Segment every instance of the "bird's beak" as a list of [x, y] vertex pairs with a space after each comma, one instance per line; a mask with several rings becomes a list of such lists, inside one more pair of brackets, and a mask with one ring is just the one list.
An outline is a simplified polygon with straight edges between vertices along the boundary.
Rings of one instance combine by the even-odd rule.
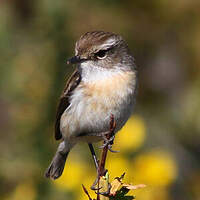
[[67, 64], [75, 64], [80, 63], [86, 60], [87, 59], [81, 59], [80, 56], [75, 56], [67, 60]]

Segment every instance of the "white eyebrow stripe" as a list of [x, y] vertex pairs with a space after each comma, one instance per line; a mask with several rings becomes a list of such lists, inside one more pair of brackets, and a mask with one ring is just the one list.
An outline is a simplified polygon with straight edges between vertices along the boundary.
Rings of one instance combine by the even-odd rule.
[[99, 46], [101, 49], [107, 49], [114, 45], [116, 42], [116, 40], [112, 38], [109, 39], [104, 42], [105, 43]]

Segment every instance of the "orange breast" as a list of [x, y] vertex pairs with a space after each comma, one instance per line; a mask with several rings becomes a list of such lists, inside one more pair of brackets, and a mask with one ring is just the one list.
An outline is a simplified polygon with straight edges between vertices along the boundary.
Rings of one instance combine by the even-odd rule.
[[115, 106], [116, 103], [127, 96], [128, 93], [132, 87], [135, 87], [135, 74], [132, 72], [122, 72], [124, 73], [119, 73], [108, 78], [107, 77], [101, 80], [95, 81], [97, 82], [87, 83], [82, 83], [81, 86], [83, 89], [84, 95], [90, 102], [90, 106], [92, 110], [96, 111], [99, 109], [102, 111], [107, 111], [107, 109], [111, 106]]

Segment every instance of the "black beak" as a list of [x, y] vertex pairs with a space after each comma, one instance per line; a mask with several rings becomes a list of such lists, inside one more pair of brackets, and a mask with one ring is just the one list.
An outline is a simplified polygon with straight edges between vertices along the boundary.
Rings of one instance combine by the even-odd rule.
[[78, 56], [75, 56], [67, 60], [67, 64], [75, 64], [80, 63], [86, 60], [87, 59], [82, 59]]

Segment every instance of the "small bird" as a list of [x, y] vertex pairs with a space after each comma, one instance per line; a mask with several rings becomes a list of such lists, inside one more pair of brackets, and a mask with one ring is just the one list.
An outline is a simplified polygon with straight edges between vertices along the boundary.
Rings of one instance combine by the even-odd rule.
[[60, 98], [60, 101], [58, 105], [55, 124], [55, 140], [62, 140], [58, 147], [57, 151], [50, 165], [46, 171], [45, 176], [49, 178], [56, 179], [62, 175], [68, 154], [75, 144], [81, 141], [87, 142], [90, 148], [91, 143], [100, 141], [105, 139], [104, 133], [108, 131], [110, 127], [109, 124], [111, 115], [113, 116], [116, 123], [116, 127], [114, 133], [118, 132], [124, 125], [132, 113], [135, 102], [137, 83], [137, 71], [134, 59], [129, 50], [127, 44], [120, 35], [109, 32], [99, 31], [86, 32], [75, 44], [75, 56], [68, 60], [66, 64], [77, 64], [76, 70], [73, 73], [67, 82], [64, 90]]

